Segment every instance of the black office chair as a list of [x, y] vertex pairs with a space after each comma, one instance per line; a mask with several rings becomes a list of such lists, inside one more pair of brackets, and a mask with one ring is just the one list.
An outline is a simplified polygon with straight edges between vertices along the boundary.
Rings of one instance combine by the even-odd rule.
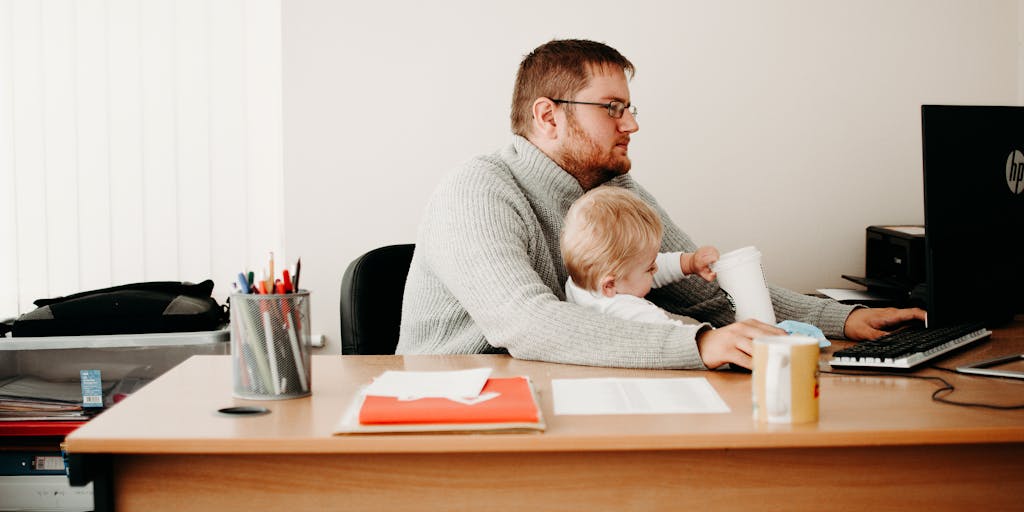
[[346, 270], [342, 280], [340, 305], [342, 354], [394, 354], [398, 341], [404, 288], [415, 245], [411, 243], [381, 247], [370, 251], [352, 261]]

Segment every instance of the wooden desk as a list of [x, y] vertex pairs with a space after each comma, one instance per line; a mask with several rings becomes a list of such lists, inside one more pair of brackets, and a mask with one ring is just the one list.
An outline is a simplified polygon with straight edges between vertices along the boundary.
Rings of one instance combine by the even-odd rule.
[[[112, 469], [112, 496], [118, 510], [507, 510], [879, 510], [1024, 510], [1024, 410], [1002, 411], [942, 405], [929, 399], [937, 384], [903, 378], [821, 375], [821, 422], [812, 425], [760, 426], [751, 421], [750, 374], [607, 369], [522, 361], [502, 356], [314, 356], [312, 397], [295, 400], [254, 402], [231, 398], [230, 356], [195, 356], [67, 437], [68, 452]], [[353, 397], [355, 389], [386, 369], [425, 370], [459, 369], [491, 365], [496, 376], [530, 375], [537, 386], [549, 430], [541, 434], [331, 436], [331, 429]], [[551, 378], [705, 376], [733, 411], [727, 415], [557, 416], [552, 413]], [[917, 374], [940, 375], [956, 385], [958, 400], [1010, 403], [1024, 403], [1024, 382], [926, 370]], [[1024, 320], [975, 348], [939, 362], [946, 367], [1024, 350]], [[259, 417], [226, 417], [215, 412], [224, 406], [257, 403], [273, 412]]]

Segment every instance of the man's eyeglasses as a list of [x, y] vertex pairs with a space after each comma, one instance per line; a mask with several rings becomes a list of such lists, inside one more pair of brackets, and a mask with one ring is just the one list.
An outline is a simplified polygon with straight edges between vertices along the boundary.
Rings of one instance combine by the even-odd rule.
[[600, 106], [606, 108], [609, 116], [619, 120], [627, 109], [635, 118], [638, 114], [637, 107], [620, 101], [614, 100], [607, 103], [585, 102], [560, 99], [551, 99], [551, 101], [557, 104], [576, 104]]

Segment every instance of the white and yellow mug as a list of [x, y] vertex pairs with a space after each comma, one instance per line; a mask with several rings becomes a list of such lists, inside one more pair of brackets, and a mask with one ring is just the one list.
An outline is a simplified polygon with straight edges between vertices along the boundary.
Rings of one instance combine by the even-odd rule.
[[800, 423], [817, 422], [819, 413], [818, 362], [819, 356], [818, 340], [807, 336], [792, 335], [758, 337], [753, 340], [753, 356], [752, 387], [753, 411], [755, 420], [764, 423]]

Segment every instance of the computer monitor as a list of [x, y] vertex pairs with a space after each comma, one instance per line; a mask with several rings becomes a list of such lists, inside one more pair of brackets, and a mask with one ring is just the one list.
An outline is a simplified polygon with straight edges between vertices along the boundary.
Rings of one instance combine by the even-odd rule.
[[1015, 313], [1024, 312], [1024, 192], [1024, 107], [924, 105], [922, 109], [922, 130], [925, 220], [925, 236], [928, 326], [938, 326], [974, 321], [997, 325], [1011, 319]]

